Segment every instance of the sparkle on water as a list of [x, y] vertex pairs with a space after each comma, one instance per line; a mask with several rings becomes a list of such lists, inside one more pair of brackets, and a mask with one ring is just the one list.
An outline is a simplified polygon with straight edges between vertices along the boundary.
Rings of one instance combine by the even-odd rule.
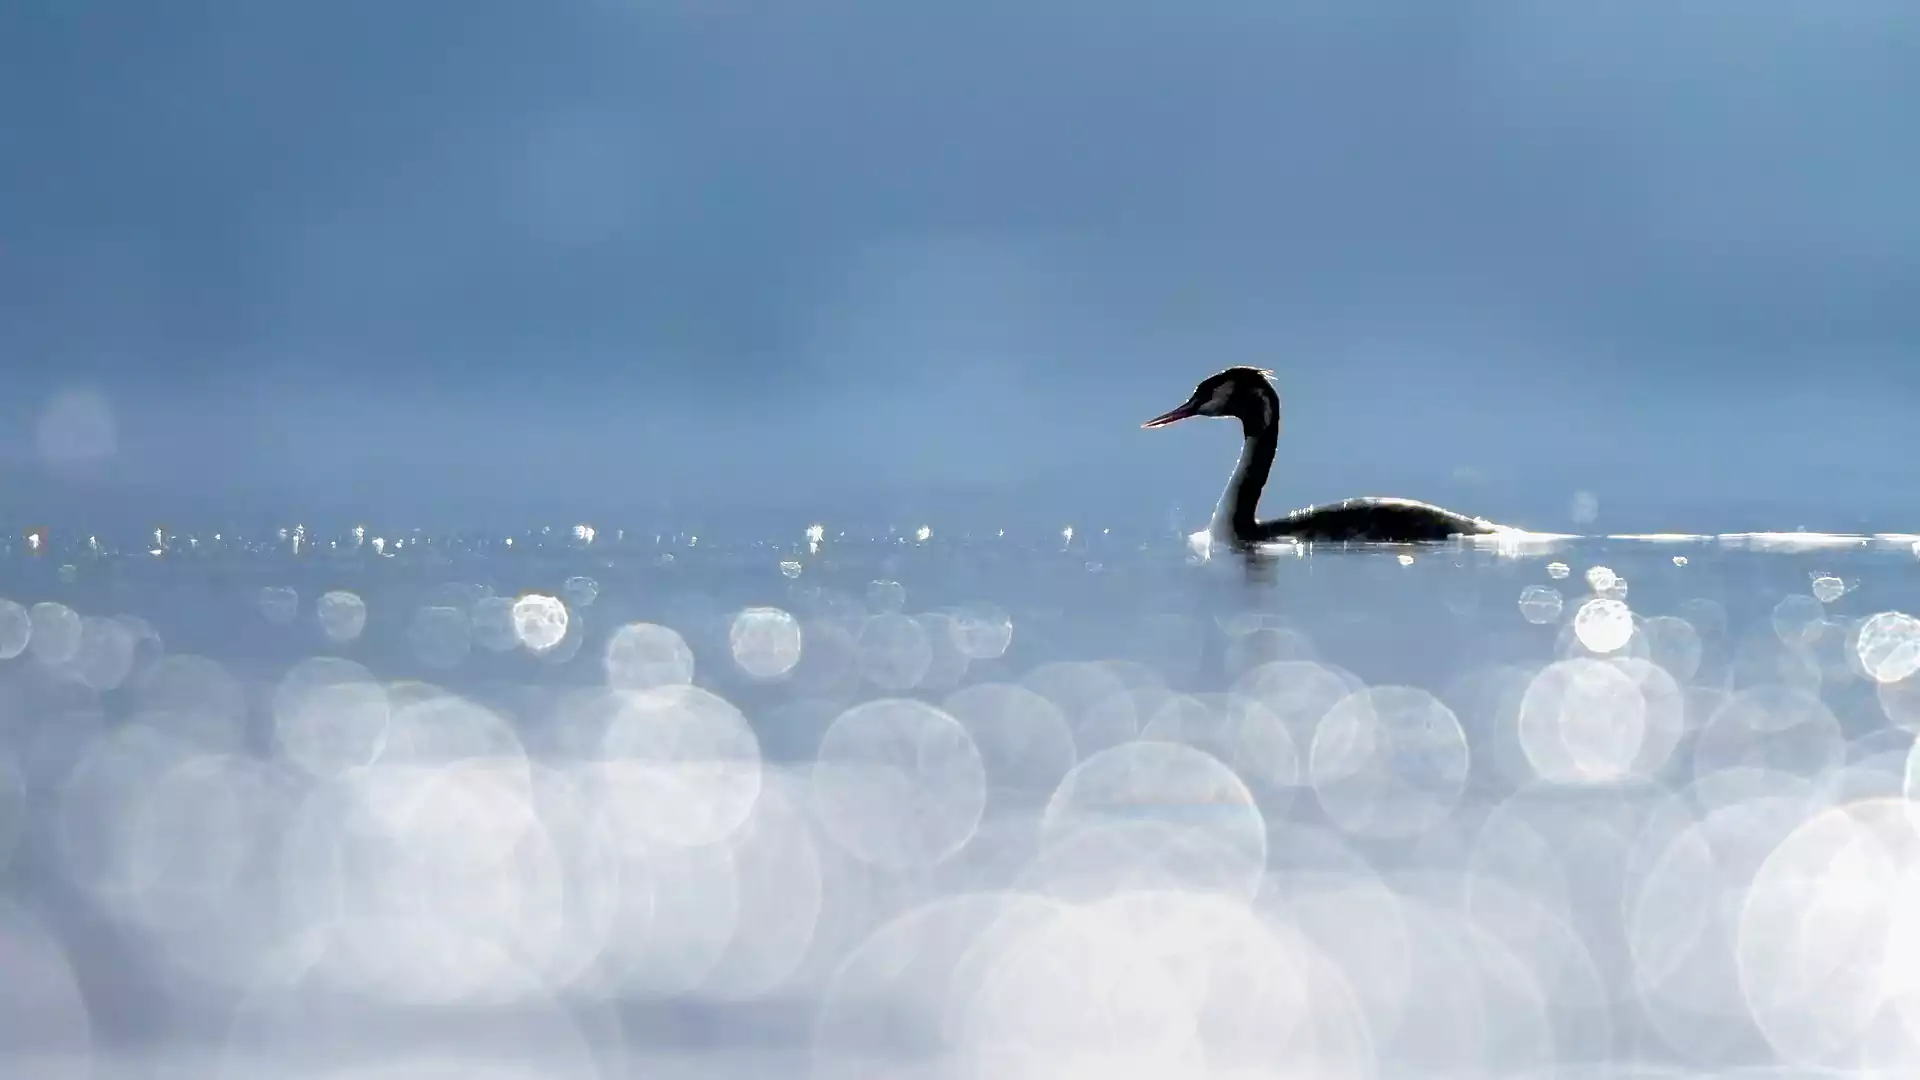
[[515, 599], [509, 610], [513, 637], [530, 650], [541, 654], [560, 644], [565, 637], [570, 621], [568, 606], [554, 597], [536, 593], [530, 593]]
[[1653, 536], [1338, 552], [1291, 544], [1254, 577], [1176, 537], [911, 525], [890, 529], [771, 528], [766, 541], [556, 525], [483, 540], [293, 525], [258, 540], [160, 529], [132, 544], [35, 528], [0, 555], [0, 1066], [20, 1076], [670, 1076], [1287, 1078], [1908, 1075], [1920, 1055], [1920, 813], [1920, 605], [1912, 536]]

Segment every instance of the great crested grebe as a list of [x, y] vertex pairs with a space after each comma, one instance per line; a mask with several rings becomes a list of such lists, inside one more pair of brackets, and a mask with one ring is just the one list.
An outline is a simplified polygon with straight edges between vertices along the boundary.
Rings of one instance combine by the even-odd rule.
[[1142, 428], [1158, 428], [1193, 417], [1239, 418], [1245, 435], [1242, 453], [1214, 516], [1210, 532], [1214, 538], [1244, 552], [1261, 543], [1289, 539], [1302, 542], [1405, 543], [1440, 541], [1460, 536], [1493, 534], [1509, 531], [1504, 527], [1428, 504], [1401, 498], [1361, 497], [1323, 506], [1310, 506], [1269, 521], [1256, 520], [1256, 507], [1269, 475], [1280, 428], [1280, 398], [1271, 381], [1271, 373], [1251, 367], [1231, 367], [1203, 380], [1185, 403], [1144, 423]]

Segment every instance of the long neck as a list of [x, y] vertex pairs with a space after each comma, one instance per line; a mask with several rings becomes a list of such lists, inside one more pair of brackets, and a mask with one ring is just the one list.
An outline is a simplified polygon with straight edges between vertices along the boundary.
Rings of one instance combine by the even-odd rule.
[[1244, 439], [1241, 454], [1215, 513], [1211, 530], [1216, 537], [1237, 545], [1251, 543], [1255, 533], [1257, 506], [1270, 471], [1277, 444], [1278, 425], [1269, 413], [1263, 416], [1242, 416]]

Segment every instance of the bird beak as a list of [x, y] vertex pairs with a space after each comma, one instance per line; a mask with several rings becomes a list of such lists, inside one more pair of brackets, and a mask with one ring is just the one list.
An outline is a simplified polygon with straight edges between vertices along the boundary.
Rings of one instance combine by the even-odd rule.
[[1144, 423], [1141, 428], [1156, 428], [1163, 427], [1200, 414], [1198, 406], [1189, 401]]

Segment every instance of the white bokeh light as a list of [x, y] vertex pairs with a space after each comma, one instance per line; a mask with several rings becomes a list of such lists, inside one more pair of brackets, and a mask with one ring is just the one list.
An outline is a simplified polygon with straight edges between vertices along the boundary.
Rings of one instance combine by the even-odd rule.
[[980, 753], [966, 729], [950, 715], [933, 706], [907, 699], [882, 699], [851, 708], [838, 717], [823, 735], [813, 772], [814, 799], [827, 834], [861, 861], [894, 868], [928, 867], [951, 857], [977, 830], [985, 804], [986, 778]]
[[365, 629], [367, 618], [367, 606], [357, 594], [343, 590], [335, 590], [322, 594], [315, 606], [315, 617], [326, 637], [337, 644], [355, 641]]
[[792, 615], [778, 608], [757, 607], [744, 609], [735, 616], [729, 627], [728, 642], [733, 659], [742, 671], [756, 679], [773, 679], [785, 675], [800, 661], [803, 644], [801, 628]]
[[1860, 627], [1856, 647], [1859, 662], [1869, 677], [1880, 683], [1896, 683], [1910, 678], [1920, 671], [1920, 620], [1903, 612], [1889, 611], [1870, 616]]
[[1327, 712], [1315, 731], [1309, 755], [1309, 780], [1324, 811], [1343, 828], [1358, 835], [1385, 837], [1413, 836], [1432, 828], [1453, 811], [1465, 788], [1471, 758], [1465, 733], [1453, 711], [1430, 693], [1415, 687], [1385, 686], [1363, 689], [1344, 698]]
[[12, 600], [0, 599], [0, 660], [11, 660], [26, 651], [30, 643], [33, 626], [31, 617], [27, 608]]
[[647, 623], [631, 623], [618, 628], [607, 642], [603, 659], [608, 685], [621, 690], [638, 691], [691, 682], [694, 674], [694, 657], [686, 642], [677, 631], [662, 625]]
[[554, 648], [566, 637], [570, 616], [567, 605], [557, 598], [537, 593], [530, 593], [515, 599], [510, 610], [514, 637], [529, 650], [536, 653], [544, 653]]
[[1562, 596], [1557, 589], [1536, 584], [1527, 586], [1522, 590], [1518, 602], [1522, 616], [1527, 622], [1539, 625], [1555, 622], [1561, 615], [1564, 603]]
[[676, 847], [697, 847], [726, 839], [747, 821], [761, 792], [762, 761], [758, 739], [737, 707], [711, 692], [683, 684], [670, 684], [633, 692], [610, 691], [612, 710], [601, 742], [599, 772], [610, 811], [622, 829], [655, 843]]
[[1603, 654], [1616, 652], [1626, 646], [1634, 631], [1632, 612], [1623, 601], [1606, 597], [1594, 597], [1584, 602], [1576, 612], [1573, 621], [1574, 633], [1582, 645], [1593, 652]]

